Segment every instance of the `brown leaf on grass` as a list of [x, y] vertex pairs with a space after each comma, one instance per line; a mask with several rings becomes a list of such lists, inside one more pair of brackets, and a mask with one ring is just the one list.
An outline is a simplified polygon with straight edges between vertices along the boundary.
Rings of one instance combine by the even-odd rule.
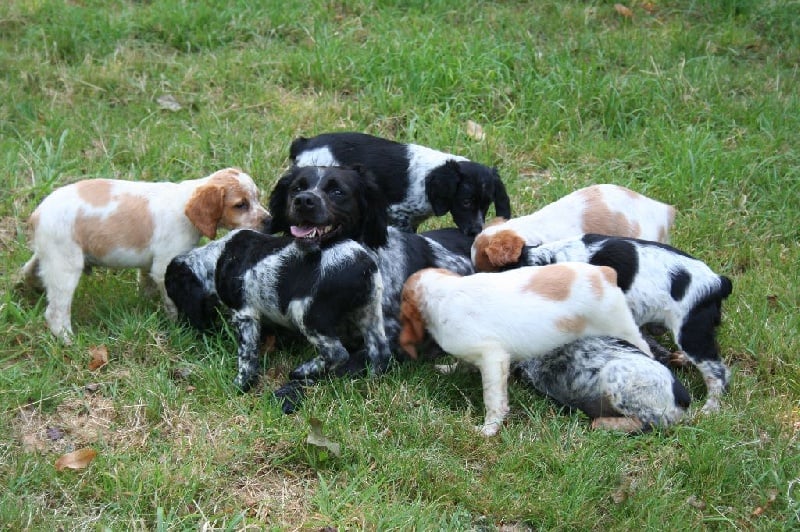
[[96, 346], [90, 347], [89, 352], [91, 356], [91, 360], [88, 366], [91, 371], [94, 371], [104, 366], [108, 363], [108, 351], [106, 345]]
[[631, 9], [624, 5], [618, 3], [614, 5], [614, 8], [618, 14], [625, 18], [633, 18], [633, 12]]
[[706, 507], [706, 503], [694, 495], [690, 495], [686, 500], [686, 503], [690, 506], [699, 510], [704, 510]]
[[56, 460], [55, 467], [57, 471], [61, 471], [65, 469], [72, 469], [74, 470], [86, 468], [94, 459], [97, 455], [97, 452], [91, 448], [84, 448], [63, 455]]
[[471, 120], [468, 120], [466, 126], [466, 131], [469, 136], [475, 140], [480, 141], [485, 140], [485, 133], [481, 125]]
[[309, 421], [311, 429], [306, 440], [309, 444], [328, 449], [333, 454], [338, 457], [340, 454], [340, 444], [337, 443], [327, 438], [323, 432], [323, 424], [319, 419], [311, 417]]
[[647, 1], [645, 1], [641, 6], [644, 10], [651, 14], [655, 12], [656, 10], [656, 6], [653, 2]]
[[166, 94], [158, 97], [157, 102], [160, 109], [176, 112], [182, 109], [182, 106], [172, 94]]
[[751, 512], [751, 516], [757, 517], [763, 514], [777, 498], [777, 494], [778, 494], [776, 489], [772, 489], [768, 491], [767, 498], [766, 502], [762, 505], [757, 507]]

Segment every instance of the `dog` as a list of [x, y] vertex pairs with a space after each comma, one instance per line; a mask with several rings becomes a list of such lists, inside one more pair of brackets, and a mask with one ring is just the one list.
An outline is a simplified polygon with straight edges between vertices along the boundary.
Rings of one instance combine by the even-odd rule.
[[290, 158], [297, 166], [335, 166], [361, 164], [367, 167], [374, 175], [389, 204], [389, 219], [391, 224], [407, 232], [415, 232], [421, 222], [433, 215], [440, 216], [450, 212], [457, 227], [467, 234], [474, 235], [481, 231], [490, 204], [494, 203], [496, 216], [511, 218], [510, 200], [496, 168], [491, 168], [462, 157], [414, 144], [406, 144], [362, 133], [351, 132], [323, 133], [312, 138], [300, 137], [291, 142]]
[[592, 421], [591, 428], [619, 430], [632, 433], [650, 430], [655, 427], [666, 428], [679, 422], [691, 404], [690, 394], [666, 366], [654, 360], [628, 342], [608, 336], [594, 336], [577, 340], [541, 356], [518, 362], [514, 367], [514, 373], [524, 382], [564, 407], [582, 410]]
[[531, 214], [508, 220], [491, 223], [476, 237], [471, 252], [471, 257], [478, 271], [498, 271], [507, 265], [517, 263], [524, 245], [535, 246], [543, 243], [589, 233], [638, 238], [666, 243], [675, 218], [675, 208], [621, 186], [609, 184], [600, 184], [577, 190]]
[[443, 269], [425, 269], [415, 273], [406, 282], [402, 293], [400, 346], [414, 359], [417, 355], [416, 345], [424, 339], [426, 330], [444, 351], [478, 367], [481, 373], [486, 414], [484, 424], [478, 429], [485, 437], [496, 434], [508, 411], [507, 381], [512, 363], [542, 356], [552, 350], [583, 337], [598, 335], [608, 335], [626, 340], [651, 356], [650, 349], [637, 328], [622, 292], [617, 285], [616, 272], [611, 268], [580, 263], [564, 263], [550, 266], [522, 268], [499, 273], [478, 273], [464, 277]]
[[715, 336], [716, 328], [720, 325], [722, 301], [732, 293], [732, 282], [728, 277], [717, 274], [705, 263], [669, 245], [636, 239], [587, 234], [581, 237], [561, 240], [523, 249], [518, 265], [533, 266], [576, 261], [611, 267], [617, 272], [617, 283], [624, 293], [637, 325], [655, 324], [662, 325], [670, 330], [677, 345], [702, 374], [708, 390], [706, 402], [702, 408], [703, 413], [719, 410], [719, 398], [729, 385], [730, 370], [721, 359]]
[[232, 321], [238, 337], [238, 372], [234, 384], [243, 390], [249, 389], [257, 377], [260, 339], [272, 329], [284, 328], [301, 333], [317, 350], [319, 355], [305, 366], [317, 373], [329, 372], [348, 362], [352, 349], [363, 349], [374, 373], [379, 374], [387, 369], [391, 356], [384, 329], [382, 307], [383, 281], [373, 254], [367, 250], [385, 245], [387, 237], [386, 199], [365, 167], [292, 167], [276, 184], [270, 196], [269, 207], [272, 213], [271, 230], [290, 236], [263, 235], [253, 231], [242, 231], [232, 237], [222, 249], [215, 271], [215, 285], [219, 298], [232, 312]]
[[270, 219], [267, 210], [260, 204], [258, 189], [249, 175], [236, 168], [227, 168], [200, 179], [178, 182], [140, 182], [105, 179], [83, 180], [57, 189], [44, 199], [30, 217], [33, 256], [22, 268], [21, 279], [30, 284], [36, 284], [37, 275], [47, 295], [46, 321], [53, 334], [68, 343], [73, 333], [71, 323], [71, 302], [83, 270], [95, 266], [115, 268], [138, 268], [140, 272], [140, 287], [146, 291], [155, 287], [161, 295], [168, 313], [173, 317], [176, 311], [164, 288], [164, 276], [168, 263], [173, 257], [194, 247], [202, 236], [214, 238], [218, 228], [260, 228]]

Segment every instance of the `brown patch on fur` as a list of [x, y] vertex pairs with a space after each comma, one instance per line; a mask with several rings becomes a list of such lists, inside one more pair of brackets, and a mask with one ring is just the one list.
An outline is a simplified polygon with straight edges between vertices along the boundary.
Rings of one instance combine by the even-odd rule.
[[119, 203], [118, 208], [106, 217], [96, 216], [85, 216], [80, 210], [75, 219], [73, 230], [73, 237], [87, 254], [100, 258], [104, 257], [114, 249], [125, 248], [141, 250], [149, 246], [154, 230], [154, 222], [148, 207], [149, 203], [146, 198], [129, 194], [121, 194], [117, 199]]
[[230, 229], [242, 227], [257, 228], [261, 225], [267, 212], [259, 213], [252, 207], [257, 203], [258, 199], [255, 195], [255, 190], [245, 190], [238, 178], [241, 170], [234, 168], [227, 168], [213, 173], [207, 182], [196, 190], [187, 203], [184, 212], [191, 222], [205, 237], [214, 238], [218, 227], [222, 226]]
[[589, 187], [580, 192], [584, 196], [585, 208], [583, 214], [582, 227], [583, 233], [594, 233], [617, 236], [637, 238], [641, 235], [641, 226], [636, 222], [632, 222], [621, 212], [612, 210], [604, 201], [600, 189], [596, 187]]
[[509, 229], [502, 230], [490, 235], [480, 234], [476, 237], [475, 244], [476, 251], [475, 260], [476, 270], [484, 272], [491, 272], [498, 271], [504, 266], [518, 262], [523, 248], [525, 244], [525, 240], [514, 231]]
[[505, 223], [507, 219], [503, 217], [494, 217], [489, 221], [485, 223], [483, 228], [486, 229], [486, 228], [498, 225]]
[[103, 179], [91, 179], [77, 182], [75, 185], [79, 197], [88, 204], [94, 207], [101, 207], [108, 204], [112, 200], [112, 196], [111, 192], [112, 184], [109, 180]]
[[565, 317], [561, 318], [556, 321], [556, 326], [559, 330], [567, 333], [580, 334], [586, 329], [587, 319], [583, 316], [576, 315], [571, 317]]
[[566, 265], [555, 264], [538, 268], [533, 272], [528, 283], [524, 289], [533, 292], [547, 299], [558, 301], [562, 301], [567, 299], [571, 293], [571, 289], [577, 275], [575, 271]]
[[407, 280], [402, 291], [400, 313], [401, 331], [398, 338], [398, 342], [401, 348], [413, 359], [417, 359], [418, 355], [416, 345], [424, 340], [425, 332], [425, 323], [419, 310], [418, 291], [418, 285], [421, 272], [417, 272]]
[[31, 215], [28, 220], [28, 225], [29, 229], [35, 232], [38, 227], [40, 220], [40, 213], [37, 208]]
[[676, 213], [676, 209], [672, 206], [668, 206], [667, 222], [667, 226], [663, 226], [659, 229], [658, 240], [659, 242], [667, 244], [669, 243], [669, 232], [674, 224]]
[[607, 282], [613, 286], [617, 286], [617, 282], [618, 276], [616, 270], [610, 267], [606, 266], [598, 266], [600, 272]]

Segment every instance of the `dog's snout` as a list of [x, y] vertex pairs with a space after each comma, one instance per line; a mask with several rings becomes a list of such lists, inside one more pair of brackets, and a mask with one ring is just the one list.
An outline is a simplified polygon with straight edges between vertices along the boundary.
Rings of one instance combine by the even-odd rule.
[[293, 206], [295, 209], [306, 210], [314, 209], [317, 205], [318, 200], [317, 196], [309, 192], [302, 192], [293, 198]]

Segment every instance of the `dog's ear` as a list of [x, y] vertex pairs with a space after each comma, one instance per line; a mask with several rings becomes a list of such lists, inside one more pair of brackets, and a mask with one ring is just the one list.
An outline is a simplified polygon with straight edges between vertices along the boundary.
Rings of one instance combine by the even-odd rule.
[[354, 165], [352, 169], [358, 173], [361, 184], [358, 201], [360, 210], [362, 214], [361, 231], [361, 239], [364, 244], [371, 248], [383, 247], [387, 243], [388, 213], [388, 201], [385, 195], [378, 185], [372, 173], [361, 165]]
[[269, 204], [269, 210], [272, 216], [270, 232], [275, 233], [288, 233], [290, 229], [290, 225], [287, 218], [288, 197], [289, 185], [294, 178], [298, 169], [294, 165], [290, 170], [280, 178], [274, 187], [270, 195]]
[[511, 219], [511, 211], [510, 200], [496, 167], [492, 167], [493, 192], [494, 190], [493, 201], [495, 205], [495, 215], [507, 219]]
[[203, 236], [212, 239], [216, 236], [217, 226], [223, 214], [225, 190], [224, 187], [217, 184], [204, 184], [196, 189], [185, 206], [184, 213], [193, 225], [200, 231]]
[[290, 160], [295, 161], [297, 157], [305, 148], [308, 142], [308, 138], [300, 136], [293, 141], [290, 146]]
[[[486, 256], [490, 264], [495, 268], [501, 268], [508, 265], [517, 263], [520, 259], [521, 254], [526, 242], [520, 235], [513, 231], [505, 229], [497, 232], [489, 237], [489, 242], [485, 249]], [[491, 269], [487, 269], [483, 271], [491, 271]]]
[[426, 194], [436, 216], [442, 216], [451, 210], [452, 206], [452, 201], [455, 196], [458, 185], [462, 177], [458, 163], [454, 160], [448, 160], [446, 163], [432, 170], [426, 178], [425, 182]]
[[419, 310], [415, 303], [411, 300], [407, 291], [404, 291], [401, 306], [401, 331], [398, 338], [398, 342], [402, 350], [413, 359], [417, 359], [418, 355], [416, 345], [423, 341], [425, 337], [425, 327]]

